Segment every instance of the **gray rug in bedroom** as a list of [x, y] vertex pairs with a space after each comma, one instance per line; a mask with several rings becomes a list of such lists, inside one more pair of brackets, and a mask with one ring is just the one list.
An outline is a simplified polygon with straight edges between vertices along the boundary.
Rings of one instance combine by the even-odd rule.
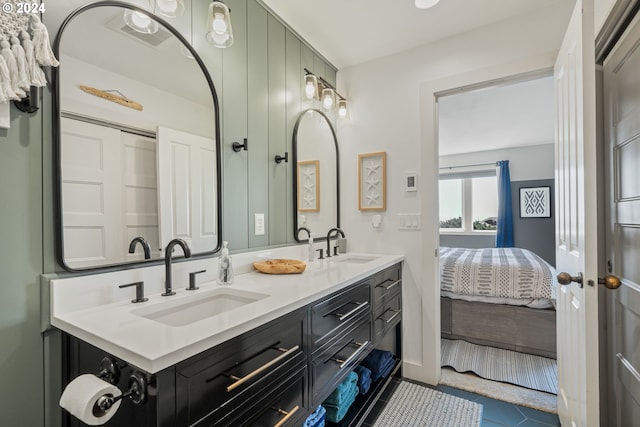
[[490, 347], [476, 345], [460, 340], [453, 340], [441, 339], [441, 365], [451, 367], [459, 372], [473, 372], [480, 377], [491, 380], [509, 383], [532, 389], [554, 394], [558, 392], [557, 387], [558, 381], [556, 360], [543, 357]]
[[468, 400], [444, 393], [411, 382], [403, 381], [396, 388], [373, 425], [375, 427], [480, 427], [482, 419], [482, 405]]

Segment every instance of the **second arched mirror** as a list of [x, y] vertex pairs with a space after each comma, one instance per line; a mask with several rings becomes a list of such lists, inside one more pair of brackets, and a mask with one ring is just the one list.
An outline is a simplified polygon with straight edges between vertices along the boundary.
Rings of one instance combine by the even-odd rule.
[[294, 177], [293, 181], [294, 213], [294, 234], [296, 241], [304, 241], [308, 236], [304, 233], [299, 233], [301, 227], [306, 228], [321, 240], [331, 228], [340, 226], [339, 215], [340, 198], [339, 193], [339, 164], [338, 143], [335, 131], [328, 117], [318, 109], [309, 109], [302, 112], [299, 116], [294, 127], [293, 142]]

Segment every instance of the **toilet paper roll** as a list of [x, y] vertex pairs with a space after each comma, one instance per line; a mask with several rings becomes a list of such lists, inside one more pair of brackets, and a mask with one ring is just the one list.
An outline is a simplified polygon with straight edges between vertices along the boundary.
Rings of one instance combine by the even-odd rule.
[[116, 397], [122, 394], [120, 390], [115, 386], [91, 374], [85, 374], [79, 376], [70, 382], [64, 390], [60, 399], [60, 406], [65, 409], [81, 421], [89, 425], [102, 425], [109, 421], [117, 411], [120, 405], [122, 400], [115, 402], [111, 408], [105, 411], [99, 408], [97, 404], [98, 400], [101, 396], [108, 395]]

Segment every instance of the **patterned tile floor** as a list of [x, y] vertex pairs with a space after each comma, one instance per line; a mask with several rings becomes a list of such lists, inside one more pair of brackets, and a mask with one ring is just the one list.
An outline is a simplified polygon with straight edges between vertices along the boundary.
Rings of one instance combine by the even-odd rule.
[[[483, 404], [483, 415], [481, 427], [560, 427], [560, 422], [556, 415], [516, 405], [447, 386], [437, 386], [436, 389], [442, 392]], [[393, 379], [391, 384], [385, 391], [376, 405], [363, 424], [364, 427], [370, 427], [374, 424], [375, 419], [389, 399], [400, 379]]]

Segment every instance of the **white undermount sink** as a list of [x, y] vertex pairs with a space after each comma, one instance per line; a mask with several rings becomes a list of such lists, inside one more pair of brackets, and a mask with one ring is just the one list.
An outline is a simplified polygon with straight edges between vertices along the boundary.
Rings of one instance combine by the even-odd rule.
[[370, 262], [379, 258], [379, 257], [375, 256], [365, 255], [352, 255], [346, 254], [344, 255], [340, 255], [332, 258], [332, 261], [338, 263], [336, 262], [351, 263], [358, 264], [362, 264]]
[[268, 297], [269, 295], [233, 289], [223, 288], [207, 292], [195, 293], [190, 296], [135, 309], [131, 313], [138, 316], [171, 326], [185, 326], [204, 319], [215, 316], [227, 311], [235, 309]]

